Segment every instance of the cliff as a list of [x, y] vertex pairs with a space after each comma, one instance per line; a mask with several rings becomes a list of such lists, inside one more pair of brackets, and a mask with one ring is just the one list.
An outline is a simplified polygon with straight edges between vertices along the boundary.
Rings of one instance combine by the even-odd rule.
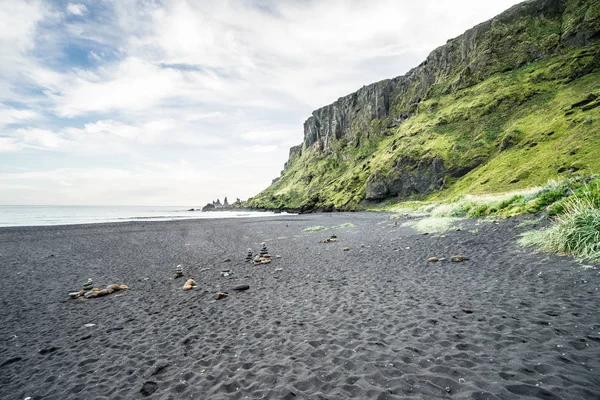
[[[471, 29], [432, 52], [424, 62], [404, 75], [365, 86], [357, 91], [313, 112], [304, 124], [303, 144], [292, 148], [281, 176], [267, 189], [247, 202], [248, 206], [273, 208], [288, 207], [356, 209], [366, 202], [422, 196], [441, 190], [448, 192], [491, 192], [534, 185], [553, 176], [586, 168], [598, 173], [600, 162], [591, 149], [600, 149], [598, 108], [600, 52], [600, 0], [531, 0], [517, 5], [498, 16]], [[565, 155], [560, 150], [572, 146]], [[577, 100], [588, 103], [577, 107]]]

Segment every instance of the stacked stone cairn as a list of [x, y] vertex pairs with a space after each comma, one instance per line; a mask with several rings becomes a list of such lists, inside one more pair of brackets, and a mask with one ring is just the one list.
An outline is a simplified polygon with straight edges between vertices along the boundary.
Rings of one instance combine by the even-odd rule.
[[252, 249], [248, 248], [247, 255], [245, 259], [245, 262], [251, 262], [253, 258]]
[[83, 284], [83, 290], [91, 290], [93, 287], [94, 282], [92, 278], [88, 278], [87, 282]]
[[272, 257], [269, 253], [267, 247], [265, 243], [262, 243], [260, 252], [259, 253], [253, 260], [253, 264], [257, 265], [258, 264], [267, 264], [271, 262], [272, 261]]
[[177, 266], [174, 271], [174, 274], [173, 279], [177, 279], [178, 278], [183, 277], [184, 274], [183, 267], [182, 265], [177, 265]]

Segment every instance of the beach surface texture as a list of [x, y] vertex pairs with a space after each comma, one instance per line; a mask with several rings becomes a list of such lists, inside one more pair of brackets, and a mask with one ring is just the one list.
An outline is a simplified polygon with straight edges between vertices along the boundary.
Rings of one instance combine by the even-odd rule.
[[[463, 220], [447, 233], [424, 235], [383, 213], [336, 213], [265, 219], [235, 219], [129, 223], [0, 229], [0, 274], [2, 281], [0, 317], [0, 399], [8, 399], [366, 399], [600, 399], [600, 273], [599, 265], [578, 263], [566, 256], [538, 254], [515, 243], [523, 230], [517, 219], [494, 222]], [[110, 284], [125, 284], [130, 288], [92, 299], [69, 299], [69, 293], [80, 291], [90, 277], [100, 289]], [[264, 241], [272, 258], [270, 263], [255, 265], [244, 262], [249, 248], [258, 255]], [[175, 280], [174, 271], [181, 264], [184, 276]], [[184, 291], [183, 285], [191, 278], [198, 284]], [[458, 254], [469, 258], [460, 262], [449, 261]]]

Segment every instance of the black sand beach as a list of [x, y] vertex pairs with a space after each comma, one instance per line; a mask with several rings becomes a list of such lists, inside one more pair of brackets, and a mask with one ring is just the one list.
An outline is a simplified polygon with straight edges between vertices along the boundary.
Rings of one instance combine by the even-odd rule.
[[[521, 229], [514, 218], [498, 224], [464, 220], [461, 231], [452, 230], [441, 236], [423, 235], [389, 219], [389, 214], [343, 213], [260, 219], [202, 220], [0, 229], [0, 273], [2, 284], [0, 318], [0, 399], [256, 399], [522, 399], [600, 399], [600, 268], [584, 268], [569, 257], [536, 254], [515, 244]], [[91, 300], [68, 300], [68, 293], [78, 289], [91, 276], [101, 287], [111, 283], [126, 283], [130, 290]], [[248, 247], [256, 253], [264, 240], [276, 258], [270, 265], [252, 266], [243, 262]], [[458, 253], [469, 257], [468, 262], [426, 262], [432, 256], [449, 258]], [[335, 226], [350, 222], [356, 226], [307, 233], [302, 229], [316, 225]], [[181, 289], [186, 278], [194, 278], [200, 286], [186, 293]], [[172, 270], [179, 264], [185, 265], [185, 278], [172, 280]], [[229, 289], [235, 284], [249, 284], [250, 290], [235, 293]], [[219, 291], [229, 291], [229, 298], [214, 301], [213, 294]], [[336, 243], [318, 243], [334, 233], [339, 237]], [[231, 269], [234, 275], [221, 277], [221, 269]]]

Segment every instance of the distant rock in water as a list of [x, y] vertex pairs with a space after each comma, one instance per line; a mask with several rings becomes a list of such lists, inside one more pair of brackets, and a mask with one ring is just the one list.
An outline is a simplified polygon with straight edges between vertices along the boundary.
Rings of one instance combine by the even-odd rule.
[[228, 201], [227, 197], [225, 197], [223, 203], [221, 203], [220, 199], [213, 201], [202, 208], [202, 211], [219, 211], [235, 209], [240, 207], [241, 201], [237, 198], [236, 202], [230, 205]]
[[214, 204], [210, 203], [209, 203], [203, 207], [202, 210], [203, 211], [214, 211], [216, 208]]

